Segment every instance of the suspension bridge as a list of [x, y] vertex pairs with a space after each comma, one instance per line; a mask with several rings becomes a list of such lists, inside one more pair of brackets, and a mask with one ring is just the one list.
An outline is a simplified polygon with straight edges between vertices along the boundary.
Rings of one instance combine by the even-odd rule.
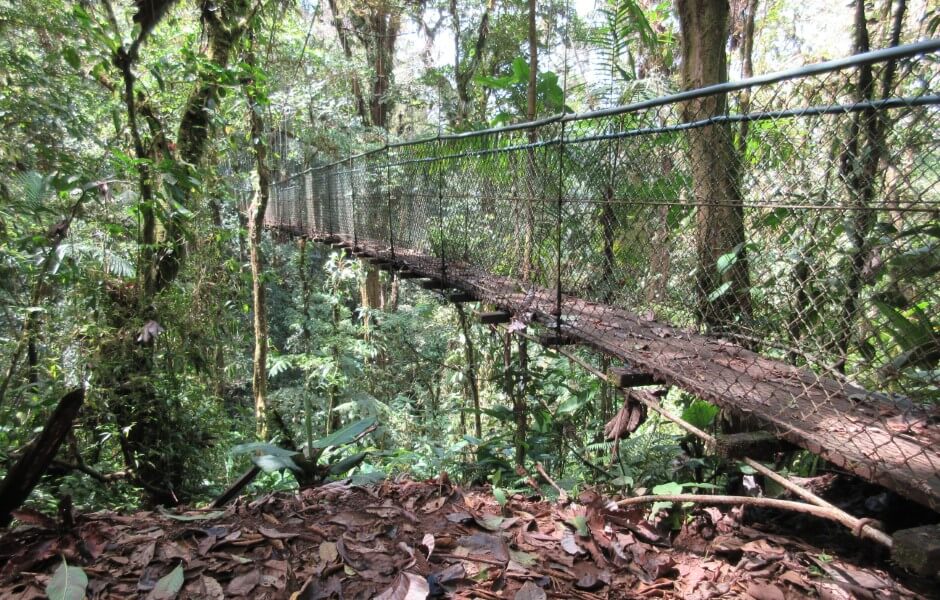
[[752, 418], [777, 437], [812, 452], [841, 468], [940, 511], [940, 177], [939, 39], [656, 98], [596, 112], [563, 115], [505, 127], [389, 144], [330, 164], [301, 168], [272, 186], [266, 226], [339, 247], [405, 277], [425, 277], [427, 288], [456, 291], [496, 308], [491, 319], [515, 319], [544, 330], [546, 344], [583, 344], [613, 359], [623, 386], [655, 383], [678, 388]]

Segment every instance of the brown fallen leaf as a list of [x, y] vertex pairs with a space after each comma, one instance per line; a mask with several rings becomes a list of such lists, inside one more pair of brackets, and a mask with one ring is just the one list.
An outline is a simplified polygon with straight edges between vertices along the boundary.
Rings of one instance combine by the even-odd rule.
[[446, 502], [447, 498], [443, 496], [431, 500], [422, 507], [421, 512], [428, 514], [435, 512], [441, 508]]
[[784, 592], [782, 589], [772, 584], [764, 582], [754, 581], [748, 584], [747, 592], [749, 597], [755, 600], [786, 600]]
[[461, 546], [469, 550], [471, 554], [479, 556], [481, 555], [503, 562], [509, 561], [509, 550], [506, 546], [506, 542], [501, 537], [487, 533], [475, 533], [472, 535], [466, 535], [457, 539], [457, 545]]
[[566, 531], [561, 538], [561, 545], [562, 549], [569, 554], [573, 555], [586, 554], [586, 551], [579, 546], [574, 535], [570, 532]]
[[396, 579], [391, 586], [375, 598], [375, 600], [425, 600], [428, 596], [430, 592], [430, 588], [426, 579], [418, 575], [412, 573], [402, 572]]
[[225, 596], [221, 584], [213, 577], [206, 575], [202, 575], [184, 588], [184, 594], [188, 592], [192, 597], [204, 600], [224, 600]]
[[156, 542], [150, 542], [136, 548], [130, 557], [129, 566], [140, 569], [148, 565], [154, 557], [156, 546]]
[[226, 596], [247, 596], [261, 581], [261, 572], [256, 569], [252, 569], [247, 572], [232, 579], [227, 586], [226, 591]]
[[56, 524], [53, 519], [36, 510], [28, 508], [21, 508], [11, 512], [11, 516], [22, 524], [36, 526], [45, 529], [51, 530], [56, 528]]
[[318, 552], [321, 560], [326, 563], [332, 563], [338, 558], [338, 554], [336, 544], [332, 542], [322, 542], [319, 547]]
[[514, 596], [514, 600], [546, 600], [547, 597], [546, 592], [532, 581], [527, 581], [516, 593]]

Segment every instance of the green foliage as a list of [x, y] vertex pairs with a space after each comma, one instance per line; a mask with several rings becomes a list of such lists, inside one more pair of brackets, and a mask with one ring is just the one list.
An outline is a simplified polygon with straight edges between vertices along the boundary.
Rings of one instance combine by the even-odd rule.
[[681, 417], [682, 419], [700, 429], [706, 429], [712, 425], [720, 409], [716, 406], [704, 400], [696, 399], [691, 402], [683, 411]]
[[[479, 85], [504, 93], [503, 101], [507, 107], [492, 119], [492, 125], [503, 125], [511, 123], [526, 114], [526, 104], [527, 90], [530, 74], [529, 65], [525, 57], [517, 57], [512, 61], [508, 74], [501, 76], [483, 76], [476, 79]], [[565, 95], [558, 82], [558, 75], [550, 71], [536, 73], [536, 100], [539, 114], [556, 114], [572, 111], [565, 103]]]

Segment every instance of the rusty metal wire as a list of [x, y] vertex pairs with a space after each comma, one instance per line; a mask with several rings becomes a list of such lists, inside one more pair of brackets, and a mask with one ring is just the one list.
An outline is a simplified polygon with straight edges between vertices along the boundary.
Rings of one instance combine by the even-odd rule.
[[[940, 138], [940, 41], [934, 40], [586, 114], [562, 115], [531, 123], [394, 144], [297, 173], [275, 184], [267, 224], [304, 235], [339, 240], [471, 292], [476, 296], [699, 396], [749, 414], [775, 433], [849, 470], [940, 510], [940, 417]], [[863, 90], [864, 74], [878, 84]]]

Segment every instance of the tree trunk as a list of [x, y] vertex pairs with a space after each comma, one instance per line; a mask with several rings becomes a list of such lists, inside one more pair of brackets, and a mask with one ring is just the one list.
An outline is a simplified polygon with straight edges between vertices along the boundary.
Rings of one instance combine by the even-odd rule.
[[528, 35], [529, 57], [529, 77], [527, 89], [527, 120], [531, 121], [536, 118], [536, 89], [537, 83], [538, 61], [536, 18], [536, 0], [528, 0]]
[[460, 13], [457, 0], [451, 0], [449, 6], [454, 28], [455, 53], [454, 58], [454, 70], [455, 88], [457, 96], [457, 105], [453, 124], [456, 129], [460, 130], [468, 127], [471, 110], [470, 84], [473, 80], [482, 63], [489, 32], [489, 23], [490, 15], [495, 7], [495, 0], [488, 0], [479, 25], [473, 53], [466, 62], [462, 64], [460, 34]]
[[[98, 356], [93, 363], [98, 389], [113, 395], [112, 409], [116, 423], [124, 430], [120, 438], [125, 460], [136, 476], [136, 482], [146, 490], [152, 504], [177, 504], [181, 498], [185, 469], [182, 453], [166, 451], [166, 441], [176, 434], [167, 412], [177, 410], [176, 399], [161, 397], [154, 384], [153, 341], [141, 335], [142, 328], [156, 321], [153, 307], [155, 296], [175, 280], [186, 254], [183, 211], [173, 211], [179, 214], [163, 221], [165, 234], [146, 255], [149, 263], [141, 265], [139, 286], [112, 284], [106, 288], [112, 304], [107, 311], [108, 325], [116, 332], [100, 344]], [[194, 203], [199, 194], [197, 169], [203, 159], [209, 138], [209, 109], [216, 102], [220, 82], [214, 74], [226, 68], [237, 43], [248, 24], [246, 18], [249, 0], [221, 0], [203, 5], [202, 14], [207, 40], [206, 62], [213, 64], [213, 70], [202, 71], [183, 107], [176, 143], [180, 163], [188, 170], [189, 177], [180, 177], [183, 193], [182, 205], [188, 209], [195, 209]], [[155, 113], [139, 95], [126, 93], [134, 78], [128, 76], [144, 35], [140, 35], [125, 54], [124, 63], [118, 63], [125, 78], [124, 98], [129, 118], [139, 112], [146, 118], [156, 137], [162, 136], [162, 126]], [[138, 174], [143, 198], [151, 184], [148, 173], [142, 170]], [[153, 237], [149, 231], [150, 224], [145, 222], [141, 242], [145, 243]], [[167, 154], [169, 145], [164, 143], [163, 151]]]
[[[694, 198], [697, 208], [697, 311], [700, 322], [710, 329], [717, 332], [735, 330], [751, 316], [750, 286], [745, 243], [745, 230], [742, 199], [738, 185], [739, 158], [733, 144], [732, 130], [728, 124], [712, 124], [688, 130], [687, 134]], [[683, 88], [692, 89], [727, 81], [727, 60], [725, 48], [728, 35], [728, 0], [678, 0], [677, 7], [682, 35], [681, 45], [682, 57], [681, 71]], [[727, 98], [725, 94], [717, 94], [688, 101], [683, 108], [683, 118], [687, 121], [697, 121], [725, 114]], [[734, 255], [733, 264], [719, 271], [719, 258], [726, 255]]]
[[371, 312], [382, 310], [383, 306], [379, 270], [365, 259], [360, 261], [364, 272], [364, 276], [360, 284], [362, 319], [365, 335], [365, 339], [369, 339], [370, 335], [370, 326], [372, 321]]
[[78, 388], [62, 397], [40, 434], [27, 446], [18, 460], [13, 464], [0, 484], [0, 527], [8, 526], [12, 518], [11, 513], [22, 505], [47, 469], [67, 435], [72, 429], [74, 420], [83, 404], [85, 396], [84, 389]]
[[[266, 305], [266, 292], [263, 280], [264, 258], [261, 246], [265, 215], [268, 203], [270, 187], [270, 177], [266, 157], [265, 134], [261, 106], [258, 99], [264, 95], [255, 80], [251, 80], [245, 84], [252, 141], [252, 149], [255, 157], [258, 189], [253, 202], [249, 209], [249, 238], [254, 316], [253, 321], [255, 342], [254, 347], [252, 384], [255, 412], [257, 438], [266, 441], [268, 434], [267, 370], [266, 366], [268, 329]], [[246, 62], [251, 69], [255, 68], [254, 46], [252, 40], [246, 53]]]
[[310, 352], [312, 348], [311, 345], [311, 332], [309, 327], [310, 313], [310, 295], [309, 274], [307, 271], [306, 259], [307, 249], [307, 241], [306, 237], [300, 237], [298, 244], [298, 273], [301, 283], [302, 307], [301, 311], [302, 319], [302, 336], [304, 352]]
[[[870, 252], [868, 238], [876, 217], [870, 206], [875, 196], [879, 167], [884, 150], [884, 127], [881, 116], [872, 108], [855, 113], [851, 124], [845, 151], [842, 157], [840, 170], [856, 210], [850, 235], [853, 249], [847, 281], [847, 294], [842, 306], [842, 322], [837, 344], [839, 355], [835, 368], [844, 373], [854, 329], [863, 282], [862, 274]], [[867, 52], [870, 48], [865, 3], [861, 0], [855, 0], [855, 41], [853, 49], [855, 53]], [[870, 63], [858, 66], [857, 102], [871, 101], [875, 94], [875, 80]], [[898, 46], [907, 2], [902, 1], [897, 3], [889, 46]], [[882, 72], [882, 98], [888, 98], [891, 93], [896, 65], [894, 61], [889, 61]]]
[[477, 373], [477, 369], [474, 346], [472, 341], [469, 321], [461, 304], [458, 303], [454, 305], [458, 315], [459, 324], [464, 337], [465, 358], [467, 363], [466, 377], [474, 412], [474, 434], [478, 439], [482, 439], [481, 409]]
[[515, 428], [513, 437], [514, 441], [515, 461], [516, 466], [524, 466], [526, 454], [527, 422], [527, 408], [525, 395], [519, 394], [515, 388], [512, 359], [512, 333], [504, 332], [503, 347], [504, 392], [512, 403]]

